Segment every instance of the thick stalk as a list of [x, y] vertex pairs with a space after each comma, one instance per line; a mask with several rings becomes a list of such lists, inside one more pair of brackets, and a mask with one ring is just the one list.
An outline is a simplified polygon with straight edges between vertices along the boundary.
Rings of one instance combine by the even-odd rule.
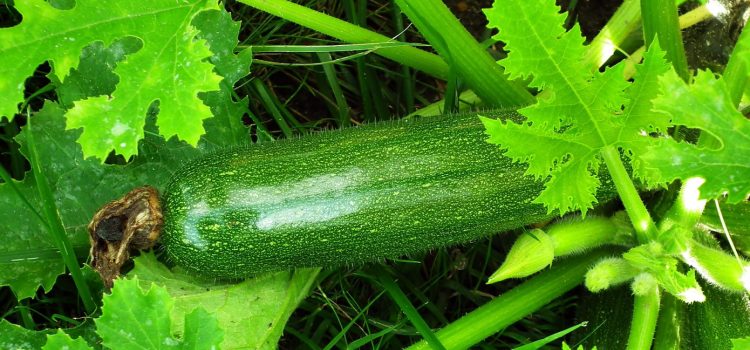
[[[346, 42], [355, 43], [374, 43], [391, 41], [392, 39], [331, 16], [321, 13], [309, 8], [284, 0], [239, 0], [244, 4], [274, 15]], [[438, 56], [410, 46], [378, 49], [375, 53], [426, 73], [439, 78], [447, 78], [449, 69], [448, 65]]]
[[651, 349], [659, 313], [660, 294], [659, 287], [655, 285], [652, 291], [642, 296], [638, 295], [635, 296], [633, 315], [627, 349], [630, 350], [647, 350]]
[[749, 69], [747, 61], [748, 52], [750, 52], [750, 31], [745, 28], [742, 32], [739, 37], [723, 73], [723, 79], [726, 83], [732, 100], [735, 105], [739, 105], [743, 92], [748, 81], [747, 73]]
[[660, 47], [665, 50], [667, 59], [671, 62], [679, 76], [686, 82], [689, 78], [689, 74], [679, 23], [677, 8], [674, 0], [662, 0], [658, 1], [648, 0], [641, 0], [641, 9], [643, 26], [644, 38], [647, 48], [655, 38], [658, 38]]
[[607, 146], [602, 149], [602, 156], [611, 176], [636, 233], [636, 237], [641, 244], [646, 243], [656, 238], [657, 230], [655, 225], [650, 215], [623, 164], [619, 153], [615, 147], [611, 146]]
[[[440, 342], [448, 349], [467, 349], [535, 311], [552, 301], [583, 282], [585, 274], [591, 265], [605, 256], [613, 254], [611, 250], [596, 250], [587, 254], [578, 256], [555, 263], [553, 267], [539, 274], [520, 285], [501, 295], [441, 329], [435, 333]], [[427, 342], [421, 341], [408, 348], [410, 350], [429, 349]]]
[[533, 96], [520, 86], [508, 81], [501, 68], [490, 55], [472, 36], [456, 18], [446, 6], [442, 0], [422, 0], [418, 1], [396, 0], [397, 4], [432, 46], [464, 82], [489, 106], [504, 106], [508, 107], [527, 105], [534, 102]]

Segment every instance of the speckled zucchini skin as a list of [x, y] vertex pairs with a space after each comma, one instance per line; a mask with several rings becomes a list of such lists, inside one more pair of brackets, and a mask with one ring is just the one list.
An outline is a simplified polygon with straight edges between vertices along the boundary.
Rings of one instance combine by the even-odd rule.
[[[541, 190], [541, 184], [523, 175], [526, 166], [513, 163], [494, 146], [485, 142], [484, 128], [475, 114], [423, 118], [416, 121], [386, 122], [258, 145], [212, 154], [189, 164], [175, 174], [163, 197], [164, 227], [162, 242], [170, 259], [185, 268], [207, 276], [222, 278], [241, 278], [264, 272], [316, 266], [331, 267], [391, 258], [476, 239], [543, 220], [549, 217], [542, 206], [530, 202]], [[511, 112], [492, 112], [507, 117], [516, 116]]]

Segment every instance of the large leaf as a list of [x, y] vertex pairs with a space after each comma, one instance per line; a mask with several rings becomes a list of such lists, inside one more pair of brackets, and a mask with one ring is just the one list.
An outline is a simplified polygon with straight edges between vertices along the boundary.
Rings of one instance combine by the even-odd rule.
[[14, 5], [24, 18], [20, 24], [0, 31], [0, 57], [5, 58], [0, 70], [0, 115], [14, 116], [17, 103], [23, 99], [23, 82], [42, 62], [51, 61], [55, 70], [62, 80], [78, 63], [81, 50], [90, 43], [100, 41], [107, 45], [126, 36], [133, 36], [141, 41], [142, 47], [117, 66], [115, 72], [120, 78], [117, 88], [110, 96], [97, 96], [78, 102], [69, 113], [68, 128], [83, 128], [84, 132], [78, 137], [85, 155], [104, 159], [112, 149], [128, 158], [137, 153], [137, 142], [143, 138], [144, 121], [151, 104], [159, 100], [160, 114], [158, 123], [161, 133], [168, 138], [175, 135], [195, 146], [204, 132], [202, 121], [210, 116], [210, 109], [199, 99], [198, 92], [217, 90], [221, 78], [213, 70], [213, 66], [204, 60], [212, 55], [204, 41], [196, 38], [198, 30], [190, 24], [196, 14], [207, 9], [217, 9], [217, 2], [209, 0], [192, 0], [188, 1], [156, 0], [143, 2], [119, 1], [103, 6], [98, 2], [90, 0], [78, 0], [71, 10], [58, 10], [46, 2], [19, 1]]
[[647, 115], [651, 105], [647, 95], [656, 88], [656, 79], [642, 79], [663, 73], [668, 66], [658, 45], [652, 45], [639, 72], [642, 81], [632, 86], [623, 77], [623, 65], [619, 64], [602, 72], [593, 70], [585, 64], [586, 49], [578, 25], [566, 32], [563, 26], [565, 19], [553, 1], [498, 0], [492, 8], [485, 11], [491, 27], [500, 28], [495, 38], [504, 42], [509, 53], [506, 59], [499, 62], [513, 78], [532, 76], [530, 85], [543, 90], [537, 103], [518, 111], [528, 119], [520, 124], [482, 118], [489, 135], [489, 142], [498, 144], [506, 151], [505, 155], [517, 161], [528, 163], [527, 174], [546, 181], [544, 190], [534, 201], [545, 205], [550, 212], [558, 208], [561, 213], [580, 209], [584, 215], [596, 200], [595, 194], [600, 184], [597, 176], [602, 160], [601, 151], [607, 147], [615, 147], [631, 151], [637, 143], [648, 143], [648, 138], [638, 137], [642, 130], [663, 130], [667, 124], [667, 118]]
[[102, 316], [96, 320], [97, 332], [102, 337], [104, 345], [112, 349], [208, 349], [218, 347], [224, 333], [217, 325], [215, 318], [199, 308], [193, 308], [190, 313], [183, 316], [184, 331], [180, 337], [171, 332], [173, 319], [170, 314], [174, 301], [165, 289], [156, 285], [152, 284], [145, 290], [141, 289], [137, 279], [118, 281], [111, 294], [104, 297], [104, 304], [102, 308]]
[[[250, 56], [245, 52], [237, 56], [232, 54], [239, 26], [229, 19], [229, 14], [223, 11], [204, 11], [196, 19], [196, 25], [202, 30], [211, 33], [209, 43], [220, 52], [211, 57], [221, 73], [226, 75], [221, 91], [212, 93], [211, 100], [216, 117], [206, 124], [207, 132], [197, 150], [173, 138], [167, 143], [159, 135], [151, 117], [146, 138], [140, 143], [141, 155], [126, 166], [101, 165], [98, 161], [84, 159], [81, 149], [75, 142], [81, 130], [65, 130], [63, 115], [64, 110], [55, 104], [49, 103], [40, 112], [33, 116], [35, 135], [45, 176], [56, 196], [56, 203], [69, 236], [80, 258], [85, 257], [88, 251], [88, 242], [85, 228], [94, 213], [101, 205], [122, 195], [135, 187], [147, 184], [160, 188], [166, 184], [172, 172], [187, 160], [212, 149], [247, 143], [247, 133], [241, 122], [242, 110], [237, 103], [231, 100], [231, 87], [240, 78], [248, 73]], [[58, 275], [64, 271], [62, 260], [49, 239], [44, 225], [7, 184], [0, 184], [0, 204], [4, 210], [0, 212], [0, 236], [6, 243], [0, 246], [0, 285], [9, 285], [19, 299], [33, 296], [39, 286], [49, 291]], [[120, 53], [134, 48], [131, 40], [123, 40], [106, 47], [96, 44], [86, 47], [80, 66], [71, 72], [70, 78], [58, 89], [65, 92], [60, 98], [68, 105], [75, 99], [113, 91], [116, 83], [111, 70], [124, 56]], [[14, 184], [33, 206], [40, 208], [34, 180], [30, 174], [22, 181]], [[16, 140], [26, 149], [26, 136], [23, 130]]]
[[143, 286], [154, 285], [164, 286], [174, 298], [174, 307], [171, 312], [173, 321], [172, 327], [174, 332], [181, 332], [182, 326], [181, 319], [194, 308], [200, 307], [216, 317], [219, 325], [224, 331], [224, 340], [221, 344], [222, 349], [248, 348], [259, 349], [275, 349], [288, 318], [307, 294], [317, 274], [318, 269], [300, 269], [294, 272], [284, 272], [264, 275], [234, 284], [218, 284], [213, 281], [202, 280], [179, 271], [172, 271], [156, 260], [153, 254], [144, 254], [135, 259], [136, 267], [127, 275], [131, 278], [137, 278]]
[[728, 203], [737, 203], [745, 199], [750, 193], [750, 121], [741, 114], [733, 104], [727, 87], [723, 79], [717, 77], [709, 71], [699, 71], [691, 84], [686, 84], [673, 72], [662, 77], [660, 95], [654, 101], [654, 108], [666, 113], [674, 124], [700, 129], [719, 141], [719, 147], [706, 147], [662, 138], [660, 143], [650, 148], [643, 158], [642, 170], [650, 184], [665, 184], [677, 179], [686, 180], [693, 177], [701, 177], [705, 182], [699, 187], [702, 198], [716, 198], [726, 193]]

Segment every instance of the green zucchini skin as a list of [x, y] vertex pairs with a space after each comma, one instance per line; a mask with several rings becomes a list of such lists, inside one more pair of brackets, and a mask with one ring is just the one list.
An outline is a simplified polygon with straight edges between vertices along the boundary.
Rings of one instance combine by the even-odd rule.
[[[424, 118], [413, 121], [385, 122], [219, 152], [190, 163], [174, 175], [162, 198], [164, 221], [162, 242], [168, 256], [175, 263], [200, 274], [218, 278], [241, 278], [264, 272], [286, 270], [298, 267], [334, 267], [392, 258], [476, 239], [550, 218], [543, 206], [531, 202], [542, 189], [541, 183], [523, 175], [526, 167], [502, 156], [498, 148], [485, 142], [484, 129], [476, 114]], [[517, 118], [515, 112], [489, 112], [489, 116]]]

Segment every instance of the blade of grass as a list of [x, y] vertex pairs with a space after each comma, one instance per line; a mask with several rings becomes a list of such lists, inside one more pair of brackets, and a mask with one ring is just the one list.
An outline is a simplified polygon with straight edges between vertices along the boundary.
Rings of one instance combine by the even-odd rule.
[[[411, 70], [408, 66], [402, 65], [401, 68], [401, 78], [398, 82], [397, 91], [401, 92], [403, 96], [403, 103], [397, 103], [398, 106], [405, 105], [405, 109], [404, 114], [397, 110], [397, 115], [404, 115], [413, 112], [415, 108], [414, 101], [414, 79], [412, 76]], [[403, 32], [405, 28], [401, 11], [397, 4], [394, 3], [392, 7], [394, 28], [399, 32]], [[400, 41], [405, 41], [404, 36], [400, 36], [396, 39]]]
[[[359, 93], [365, 118], [369, 118], [374, 116], [374, 107], [367, 80], [366, 68], [365, 64], [364, 57], [359, 57], [354, 60], [356, 65], [357, 81], [359, 88]], [[354, 0], [346, 0], [344, 4], [347, 15], [350, 21], [362, 27], [363, 22], [359, 12], [355, 7]]]
[[399, 327], [399, 324], [394, 325], [374, 333], [369, 334], [366, 336], [358, 339], [350, 343], [347, 349], [352, 350], [360, 348], [370, 343], [374, 340], [382, 337], [392, 332]]
[[554, 341], [563, 337], [579, 328], [587, 326], [587, 322], [582, 322], [566, 329], [555, 333], [548, 336], [544, 338], [522, 346], [516, 348], [513, 350], [536, 350]]
[[513, 82], [508, 81], [501, 68], [492, 57], [471, 35], [441, 0], [430, 0], [414, 1], [396, 0], [397, 4], [407, 16], [416, 26], [420, 32], [462, 80], [469, 87], [489, 106], [523, 106], [534, 102], [534, 98], [525, 88]]
[[750, 30], [744, 28], [737, 41], [723, 73], [723, 78], [726, 83], [733, 101], [735, 105], [739, 105], [743, 92], [748, 81], [748, 72], [750, 72], [750, 60]]
[[269, 111], [283, 133], [286, 138], [289, 138], [294, 134], [285, 119], [274, 100], [270, 95], [268, 91], [266, 86], [258, 79], [254, 79], [251, 81], [251, 85], [259, 96], [261, 97], [261, 101], [266, 108], [267, 111]]
[[[311, 29], [349, 43], [392, 42], [391, 38], [373, 32], [342, 20], [338, 19], [286, 0], [265, 1], [261, 0], [239, 0], [244, 4], [285, 19]], [[395, 47], [380, 49], [376, 53], [400, 63], [419, 70], [436, 77], [443, 78], [447, 77], [449, 67], [440, 57], [414, 47]]]
[[382, 269], [375, 270], [375, 277], [406, 316], [418, 331], [425, 341], [433, 349], [445, 349], [445, 347], [436, 336], [407, 297], [393, 279], [392, 275], [386, 272]]
[[356, 316], [351, 319], [348, 324], [341, 329], [339, 333], [331, 339], [331, 341], [322, 349], [327, 350], [333, 349], [339, 341], [341, 339], [345, 336], [347, 332], [356, 322], [360, 317], [364, 316], [369, 308], [385, 293], [382, 291], [373, 298], [358, 312]]
[[[585, 274], [591, 265], [602, 258], [613, 253], [609, 250], [594, 250], [587, 254], [556, 262], [552, 268], [537, 275], [518, 286], [469, 313], [434, 333], [447, 348], [468, 348], [489, 337], [552, 301], [583, 282]], [[424, 340], [407, 348], [408, 350], [429, 349], [429, 345]]]
[[332, 59], [329, 53], [317, 53], [319, 60], [323, 63], [328, 63], [323, 65], [324, 74], [333, 94], [336, 104], [338, 115], [338, 127], [345, 127], [350, 125], [349, 111], [350, 109], [346, 101], [346, 99], [340, 86], [337, 79], [333, 64], [330, 63]]
[[[298, 53], [337, 52], [362, 51], [372, 52], [376, 50], [384, 48], [407, 47], [429, 46], [425, 44], [413, 43], [408, 43], [401, 41], [389, 41], [387, 42], [366, 43], [356, 44], [317, 45], [253, 45], [252, 49], [254, 53]], [[237, 48], [248, 47], [247, 45], [241, 45]]]
[[674, 0], [663, 0], [659, 1], [645, 0], [641, 0], [641, 9], [644, 38], [647, 48], [654, 39], [658, 37], [659, 44], [666, 53], [667, 60], [671, 62], [679, 76], [686, 82], [689, 78], [687, 63], [680, 28], [678, 17], [677, 8]]
[[444, 102], [443, 109], [443, 113], [454, 113], [458, 111], [458, 91], [459, 79], [457, 74], [452, 70], [447, 81], [447, 85], [443, 101]]
[[74, 250], [70, 241], [67, 236], [56, 206], [54, 197], [44, 174], [41, 170], [40, 158], [37, 150], [32, 127], [32, 119], [28, 118], [27, 130], [28, 134], [28, 146], [30, 153], [30, 158], [31, 166], [43, 207], [43, 212], [47, 222], [51, 239], [59, 250], [64, 262], [70, 273], [85, 309], [88, 314], [93, 314], [96, 309], [96, 305], [81, 270]]

